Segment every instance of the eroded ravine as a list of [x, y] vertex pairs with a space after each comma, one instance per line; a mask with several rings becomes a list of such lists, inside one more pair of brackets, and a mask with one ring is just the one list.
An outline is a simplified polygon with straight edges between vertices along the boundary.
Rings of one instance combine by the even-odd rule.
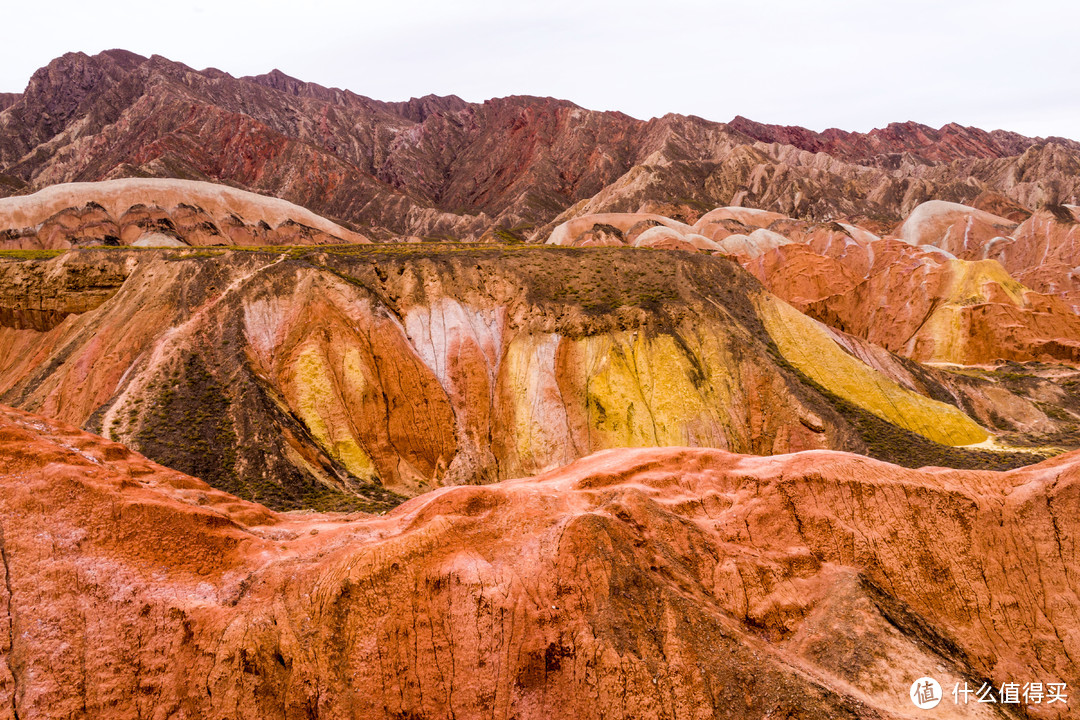
[[[950, 448], [986, 440], [989, 411], [969, 416], [972, 391], [928, 385], [894, 358], [834, 334], [771, 296], [737, 264], [718, 256], [628, 248], [355, 248], [326, 251], [242, 252], [219, 250], [84, 250], [49, 260], [0, 262], [0, 302], [9, 320], [0, 333], [13, 352], [0, 359], [0, 400], [97, 430], [223, 489], [279, 507], [383, 507], [438, 485], [485, 482], [541, 472], [604, 448], [643, 446], [702, 446], [766, 455], [821, 447], [866, 452], [909, 463], [987, 466], [1032, 462], [1032, 457]], [[18, 320], [26, 306], [43, 306], [48, 296], [68, 295], [69, 315], [48, 330]], [[112, 290], [93, 289], [81, 308], [68, 289], [71, 275], [99, 274], [111, 267]]]
[[[9, 563], [9, 606], [2, 613], [19, 628], [17, 654], [3, 652], [16, 683], [0, 677], [0, 715], [49, 718], [76, 715], [134, 718], [151, 715], [373, 718], [684, 718], [705, 710], [739, 717], [896, 718], [910, 716], [909, 687], [915, 678], [931, 673], [945, 687], [1033, 680], [1073, 684], [1080, 680], [1076, 520], [1080, 515], [1076, 453], [1010, 472], [902, 468], [855, 455], [824, 450], [762, 458], [694, 448], [633, 448], [602, 451], [538, 477], [430, 491], [383, 516], [269, 512], [70, 426], [0, 407], [0, 516]], [[1002, 717], [990, 707], [944, 703], [941, 718]], [[1006, 717], [1066, 718], [1069, 706], [1042, 703]]]

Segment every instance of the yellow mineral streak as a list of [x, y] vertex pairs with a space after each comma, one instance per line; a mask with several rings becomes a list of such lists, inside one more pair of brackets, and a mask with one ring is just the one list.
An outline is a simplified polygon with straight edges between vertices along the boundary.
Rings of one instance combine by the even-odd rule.
[[[694, 349], [683, 350], [671, 335], [649, 336], [641, 332], [626, 331], [574, 339], [551, 336], [518, 336], [511, 341], [502, 362], [518, 457], [523, 468], [540, 468], [570, 461], [572, 452], [583, 454], [604, 448], [679, 445], [729, 447], [732, 423], [726, 409], [731, 404], [734, 382], [717, 341], [695, 343]], [[696, 364], [690, 357], [691, 353], [700, 358]]]
[[944, 297], [945, 303], [935, 310], [919, 330], [918, 337], [931, 339], [932, 352], [925, 362], [947, 362], [964, 364], [968, 357], [968, 345], [973, 337], [971, 330], [967, 327], [968, 317], [964, 307], [987, 302], [990, 298], [989, 285], [996, 283], [1016, 306], [1023, 307], [1027, 304], [1024, 295], [1027, 290], [1023, 285], [1012, 278], [996, 260], [969, 261], [951, 260], [949, 264], [950, 275], [949, 284]]
[[[352, 435], [345, 408], [335, 385], [332, 369], [321, 349], [314, 343], [301, 348], [294, 365], [292, 381], [297, 413], [321, 447], [338, 460], [354, 475], [370, 481], [377, 475], [374, 463]], [[365, 382], [359, 351], [353, 346], [345, 349], [343, 361], [343, 378], [348, 394], [360, 394]]]
[[997, 283], [1017, 306], [1024, 307], [1026, 303], [1024, 296], [1026, 289], [1022, 284], [1013, 279], [1001, 264], [995, 260], [966, 261], [958, 260], [949, 260], [951, 279], [946, 297], [949, 304], [964, 305], [986, 302], [989, 298], [986, 286], [991, 283]]
[[917, 335], [919, 342], [929, 337], [933, 341], [928, 345], [933, 348], [928, 358], [919, 357], [925, 362], [965, 364], [969, 335], [967, 317], [962, 306], [946, 305], [937, 309], [925, 322]]
[[903, 388], [847, 353], [832, 340], [823, 326], [774, 296], [765, 294], [758, 297], [756, 301], [761, 319], [784, 357], [803, 373], [834, 394], [887, 421], [940, 443], [950, 445], [967, 445], [984, 441], [989, 437], [988, 433], [957, 408], [922, 396]]
[[695, 371], [692, 363], [670, 335], [664, 334], [649, 338], [642, 332], [624, 332], [585, 338], [575, 342], [587, 373], [587, 414], [589, 425], [599, 436], [593, 446], [610, 447], [692, 445], [689, 426], [716, 425], [718, 421], [713, 410], [718, 405], [691, 381]]

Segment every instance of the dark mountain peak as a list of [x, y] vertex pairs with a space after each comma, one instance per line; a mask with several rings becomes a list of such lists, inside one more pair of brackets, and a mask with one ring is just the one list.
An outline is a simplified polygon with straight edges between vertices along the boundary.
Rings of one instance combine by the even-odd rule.
[[293, 95], [300, 96], [311, 92], [315, 87], [325, 91], [326, 88], [302, 81], [275, 68], [269, 72], [261, 75], [243, 77], [242, 80], [252, 82], [276, 90]]
[[461, 111], [469, 107], [468, 103], [456, 95], [440, 96], [433, 94], [429, 94], [418, 98], [414, 97], [406, 101], [396, 102], [386, 102], [382, 105], [395, 114], [418, 123], [422, 122], [432, 115], [440, 113], [448, 113]]
[[753, 121], [738, 114], [732, 121], [728, 123], [728, 127], [761, 142], [788, 144], [812, 152], [820, 151], [825, 145], [823, 135], [798, 126], [769, 125]]
[[939, 129], [940, 132], [962, 132], [964, 133], [974, 131], [981, 133], [985, 133], [986, 132], [980, 129], [967, 127], [955, 122], [948, 122]]
[[883, 129], [877, 128], [872, 130], [867, 134], [880, 133], [886, 131], [903, 132], [924, 131], [928, 130], [933, 132], [933, 128], [913, 120], [907, 120], [909, 121], [891, 122]]
[[25, 112], [25, 121], [37, 126], [39, 140], [48, 139], [64, 128], [68, 121], [80, 113], [85, 101], [116, 81], [128, 71], [126, 57], [118, 61], [103, 53], [96, 56], [89, 56], [82, 52], [66, 53], [34, 73], [17, 105], [21, 105]]
[[341, 106], [351, 105], [365, 108], [370, 111], [383, 106], [384, 104], [348, 90], [328, 87], [316, 83], [303, 81], [276, 68], [267, 73], [259, 75], [242, 77], [241, 81], [254, 84], [298, 98], [317, 101]]
[[107, 57], [117, 62], [126, 62], [132, 64], [137, 64], [146, 60], [146, 57], [135, 52], [120, 48], [115, 48], [102, 51], [97, 55]]
[[571, 101], [547, 96], [543, 96], [523, 95], [513, 95], [491, 98], [483, 102], [482, 105], [495, 107], [516, 106], [527, 106], [536, 107], [540, 106], [549, 107], [559, 107], [578, 108], [581, 107]]

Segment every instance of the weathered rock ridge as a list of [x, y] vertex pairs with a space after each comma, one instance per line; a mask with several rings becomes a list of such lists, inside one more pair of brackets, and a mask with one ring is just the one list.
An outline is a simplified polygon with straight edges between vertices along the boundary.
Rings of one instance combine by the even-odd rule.
[[0, 260], [0, 401], [92, 429], [225, 490], [278, 507], [332, 507], [382, 507], [437, 485], [484, 482], [539, 472], [607, 447], [693, 445], [766, 455], [813, 448], [847, 449], [907, 463], [991, 467], [1025, 465], [1038, 457], [951, 447], [979, 443], [1000, 432], [1062, 434], [1069, 421], [1049, 417], [1030, 400], [987, 383], [927, 370], [816, 322], [769, 293], [733, 261], [695, 253], [625, 248], [358, 246], [328, 250], [296, 248], [279, 251], [107, 249], [69, 251], [51, 260]]
[[656, 212], [692, 223], [703, 211], [718, 206], [745, 205], [812, 220], [859, 215], [894, 223], [927, 199], [972, 203], [991, 194], [1002, 203], [1034, 208], [1049, 204], [1076, 203], [1080, 193], [1080, 144], [1061, 138], [1034, 138], [949, 125], [937, 130], [913, 123], [899, 123], [864, 134], [765, 126], [739, 117], [727, 124], [673, 114], [643, 122], [617, 112], [595, 112], [558, 99], [514, 96], [470, 104], [450, 95], [389, 103], [295, 79], [278, 72], [238, 79], [216, 69], [198, 71], [158, 56], [146, 58], [118, 49], [94, 55], [69, 53], [35, 72], [23, 94], [0, 97], [0, 195], [19, 194], [59, 183], [133, 177], [154, 177], [217, 181], [285, 199], [384, 239], [394, 237], [546, 239], [553, 221], [588, 212]]
[[308, 245], [369, 242], [367, 238], [292, 203], [212, 183], [183, 180], [138, 178], [90, 183], [73, 183], [50, 186], [29, 196], [0, 198], [0, 249], [61, 249], [99, 245], [155, 247], [237, 245], [243, 246]]
[[187, 717], [609, 719], [773, 717], [895, 719], [910, 717], [909, 685], [924, 673], [938, 678], [947, 694], [934, 716], [958, 718], [1067, 718], [1074, 703], [953, 706], [950, 694], [955, 683], [1063, 682], [1071, 696], [1080, 681], [1080, 559], [1077, 555], [1080, 475], [1076, 453], [1008, 473], [901, 468], [850, 454], [817, 451], [765, 458], [686, 448], [607, 450], [545, 475], [482, 487], [444, 488], [416, 498], [383, 517], [271, 513], [62, 423], [0, 408], [0, 516], [3, 583], [0, 598], [0, 718]]

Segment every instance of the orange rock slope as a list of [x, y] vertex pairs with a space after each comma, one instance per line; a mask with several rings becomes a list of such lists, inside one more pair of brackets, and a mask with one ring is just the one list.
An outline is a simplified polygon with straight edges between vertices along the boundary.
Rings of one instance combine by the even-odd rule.
[[[0, 408], [0, 518], [4, 579], [0, 591], [0, 718], [545, 718], [912, 718], [908, 689], [917, 676], [934, 675], [947, 692], [934, 717], [997, 718], [992, 706], [951, 704], [954, 683], [1080, 682], [1080, 569], [1076, 542], [1080, 512], [1080, 454], [1071, 454], [1014, 472], [910, 470], [840, 452], [818, 451], [764, 458], [687, 448], [608, 450], [538, 477], [479, 487], [443, 488], [414, 499], [385, 516], [274, 514], [72, 427], [14, 410]], [[1070, 705], [999, 706], [1008, 717], [1069, 718]]]
[[[586, 246], [597, 244], [703, 251], [734, 256], [772, 292], [830, 326], [919, 361], [977, 364], [1006, 360], [1080, 362], [1080, 317], [1076, 313], [1077, 281], [1075, 268], [1080, 261], [1079, 224], [1071, 206], [1048, 206], [1019, 223], [976, 208], [944, 201], [930, 201], [917, 206], [893, 234], [882, 237], [866, 228], [843, 220], [814, 223], [752, 208], [728, 207], [705, 212], [693, 226], [646, 212], [585, 214], [556, 225], [546, 242], [553, 245]], [[1010, 212], [1008, 204], [984, 197], [985, 205]]]
[[642, 446], [701, 446], [761, 455], [822, 448], [862, 452], [898, 463], [1005, 469], [1033, 461], [1029, 455], [959, 447], [983, 442], [1002, 430], [1056, 435], [1072, 427], [1068, 412], [1051, 418], [1029, 400], [1001, 390], [993, 401], [977, 401], [993, 383], [973, 380], [961, 387], [951, 378], [901, 366], [898, 358], [860, 347], [770, 295], [738, 265], [723, 257], [628, 248], [439, 248], [365, 246], [263, 252], [117, 249], [75, 250], [48, 260], [0, 260], [0, 402], [91, 429], [228, 492], [277, 508], [346, 509], [361, 496], [379, 507], [436, 486], [475, 483], [536, 474], [601, 449]]

